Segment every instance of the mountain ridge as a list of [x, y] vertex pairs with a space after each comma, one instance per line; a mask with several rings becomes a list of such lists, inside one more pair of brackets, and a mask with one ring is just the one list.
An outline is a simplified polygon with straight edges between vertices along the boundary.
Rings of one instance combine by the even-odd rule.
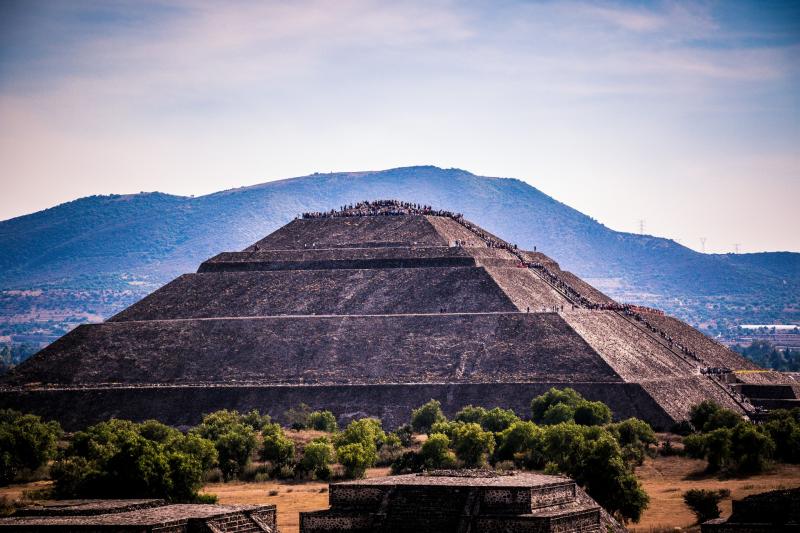
[[700, 254], [666, 238], [616, 231], [516, 178], [484, 177], [459, 169], [443, 169], [428, 165], [373, 171], [317, 173], [231, 189], [193, 197], [157, 192], [120, 195], [93, 195], [0, 222], [0, 290], [41, 288], [78, 290], [89, 289], [130, 292], [126, 301], [108, 307], [113, 312], [181, 273], [193, 271], [197, 264], [224, 249], [243, 249], [304, 211], [325, 211], [365, 199], [395, 198], [457, 211], [493, 233], [505, 235], [524, 248], [541, 250], [581, 277], [585, 277], [619, 300], [660, 307], [694, 324], [715, 324], [718, 319], [729, 325], [736, 315], [749, 320], [795, 322], [800, 318], [800, 253], [766, 252], [755, 254]]

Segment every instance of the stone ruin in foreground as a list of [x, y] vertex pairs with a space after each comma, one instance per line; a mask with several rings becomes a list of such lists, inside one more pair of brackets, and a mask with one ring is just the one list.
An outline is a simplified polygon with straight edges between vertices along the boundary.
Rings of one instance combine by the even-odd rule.
[[0, 532], [77, 532], [92, 533], [115, 532], [148, 533], [278, 533], [276, 522], [276, 509], [274, 505], [220, 505], [198, 504], [168, 504], [158, 499], [130, 500], [67, 500], [47, 501], [18, 510], [13, 517], [0, 518]]
[[654, 310], [620, 305], [539, 252], [522, 250], [453, 213], [389, 201], [352, 206], [330, 213], [305, 214], [240, 252], [222, 252], [103, 323], [79, 326], [7, 375], [0, 382], [0, 405], [56, 418], [69, 430], [112, 417], [140, 420], [154, 418], [176, 426], [196, 424], [203, 413], [223, 408], [265, 411], [279, 420], [287, 409], [305, 403], [316, 409], [329, 409], [342, 419], [375, 415], [391, 428], [407, 421], [411, 410], [432, 398], [440, 400], [449, 416], [465, 405], [502, 406], [525, 416], [531, 398], [553, 387], [572, 387], [588, 398], [608, 403], [617, 418], [636, 416], [663, 430], [685, 418], [691, 406], [707, 398], [743, 413], [755, 414], [758, 407], [798, 405], [795, 375], [766, 372], [682, 322]]
[[626, 531], [569, 478], [529, 473], [504, 474], [491, 471], [434, 471], [429, 473], [403, 475], [331, 484], [329, 496], [330, 510], [300, 513], [300, 533], [352, 532], [367, 533], [459, 533], [463, 532], [484, 533], [495, 532], [534, 533], [578, 532], [593, 533]]

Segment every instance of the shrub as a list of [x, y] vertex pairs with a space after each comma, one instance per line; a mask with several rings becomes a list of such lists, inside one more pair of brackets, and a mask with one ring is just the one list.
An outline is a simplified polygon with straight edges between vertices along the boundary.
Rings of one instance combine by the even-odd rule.
[[611, 433], [619, 443], [622, 448], [623, 456], [628, 464], [642, 465], [645, 455], [651, 446], [656, 444], [657, 440], [654, 432], [650, 426], [644, 421], [634, 418], [631, 418], [615, 424], [611, 424], [608, 428]]
[[456, 421], [442, 421], [434, 424], [431, 428], [430, 433], [441, 433], [447, 435], [452, 441], [455, 430], [460, 427], [464, 425], [464, 422]]
[[704, 428], [709, 419], [721, 409], [719, 405], [712, 401], [708, 400], [704, 400], [690, 409], [689, 420], [696, 431], [703, 431]]
[[719, 507], [720, 501], [730, 493], [726, 491], [699, 489], [690, 489], [682, 495], [685, 503], [693, 512], [696, 515], [698, 523], [702, 523], [712, 519], [719, 518], [721, 513]]
[[769, 435], [764, 433], [750, 423], [741, 423], [732, 430], [731, 437], [731, 446], [732, 454], [739, 472], [748, 473], [757, 473], [762, 471], [775, 452], [775, 445]]
[[325, 438], [313, 440], [306, 445], [304, 451], [300, 464], [304, 470], [311, 473], [318, 479], [326, 480], [330, 478], [331, 474], [330, 464], [334, 462], [334, 449], [331, 443]]
[[610, 408], [601, 402], [592, 402], [584, 400], [577, 405], [574, 412], [574, 419], [577, 424], [590, 426], [607, 424], [611, 422], [612, 414]]
[[492, 432], [500, 432], [506, 429], [514, 423], [520, 420], [512, 410], [507, 410], [496, 407], [487, 411], [479, 423], [484, 430]]
[[439, 433], [432, 433], [422, 446], [420, 452], [420, 460], [423, 466], [428, 469], [447, 468], [452, 468], [455, 464], [455, 456], [450, 450], [450, 440], [446, 435]]
[[565, 422], [569, 422], [574, 420], [575, 409], [573, 406], [561, 403], [548, 407], [543, 416], [541, 422], [546, 425], [553, 425]]
[[352, 443], [341, 446], [337, 450], [337, 455], [339, 461], [345, 469], [345, 476], [352, 479], [356, 479], [364, 477], [367, 468], [373, 465], [376, 459], [376, 452], [369, 449], [360, 443]]
[[246, 425], [250, 426], [254, 431], [259, 432], [268, 424], [271, 422], [271, 417], [266, 414], [262, 415], [258, 410], [254, 409], [241, 417], [241, 422]]
[[485, 431], [477, 423], [469, 423], [467, 424], [461, 424], [453, 430], [452, 442], [453, 448], [458, 458], [468, 467], [474, 467], [486, 465], [487, 457], [493, 453], [495, 445], [495, 441], [492, 433]]
[[398, 438], [402, 446], [407, 447], [411, 446], [413, 443], [413, 430], [410, 424], [405, 424], [397, 429], [394, 433]]
[[76, 434], [63, 456], [53, 465], [52, 474], [55, 484], [55, 492], [58, 497], [105, 498], [164, 498], [172, 501], [195, 502], [203, 482], [204, 466], [216, 463], [216, 451], [210, 442], [201, 442], [198, 436], [186, 437], [178, 432], [166, 430], [157, 423], [150, 422], [140, 425], [127, 421], [111, 420], [90, 427]]
[[291, 429], [298, 430], [309, 428], [309, 418], [312, 411], [310, 407], [305, 403], [301, 403], [296, 407], [288, 409], [284, 414], [287, 423]]
[[532, 420], [538, 424], [544, 421], [545, 414], [549, 408], [555, 405], [563, 404], [574, 409], [583, 399], [581, 395], [571, 388], [565, 388], [561, 390], [552, 387], [548, 392], [535, 398], [531, 402]]
[[481, 424], [487, 414], [487, 410], [484, 407], [468, 405], [460, 410], [454, 417], [455, 421], [466, 423], [476, 423]]
[[277, 467], [288, 465], [294, 461], [295, 449], [294, 442], [285, 435], [280, 425], [276, 423], [271, 423], [264, 426], [262, 433], [263, 441], [261, 452], [261, 459], [265, 461], [269, 461]]
[[387, 438], [379, 420], [372, 418], [363, 418], [349, 423], [344, 430], [335, 437], [335, 443], [337, 447], [343, 445], [353, 443], [359, 443], [365, 445], [371, 444], [375, 448]]
[[446, 419], [441, 409], [441, 403], [437, 400], [432, 400], [412, 411], [411, 424], [413, 430], [420, 433], [429, 433], [433, 424], [440, 422], [447, 420]]
[[319, 431], [323, 431], [331, 433], [337, 431], [338, 427], [336, 418], [331, 411], [326, 410], [324, 411], [315, 411], [309, 414], [308, 419], [308, 423], [311, 428]]
[[649, 500], [629, 465], [625, 462], [619, 444], [609, 430], [596, 426], [583, 426], [570, 422], [545, 427], [542, 442], [543, 458], [546, 472], [563, 472], [585, 486], [589, 494], [609, 511], [624, 520], [638, 521]]
[[340, 433], [335, 438], [335, 448], [339, 461], [344, 467], [346, 476], [352, 478], [363, 477], [367, 467], [374, 466], [378, 458], [378, 444], [386, 441], [386, 436], [381, 427], [380, 421], [372, 418], [364, 418], [352, 422]]
[[731, 430], [725, 428], [721, 428], [705, 434], [704, 448], [708, 462], [708, 472], [716, 472], [729, 465], [732, 457], [731, 442]]
[[776, 447], [775, 452], [775, 457], [781, 461], [791, 463], [800, 463], [800, 421], [800, 408], [796, 408], [792, 410], [776, 410], [770, 413], [768, 421], [763, 426], [766, 433], [769, 434]]
[[62, 432], [57, 422], [43, 422], [38, 416], [22, 413], [8, 409], [0, 410], [0, 485], [8, 484], [24, 470], [33, 471], [44, 465], [55, 456], [57, 444]]
[[190, 433], [209, 440], [213, 442], [218, 454], [219, 467], [227, 480], [233, 479], [249, 462], [251, 456], [257, 445], [256, 435], [252, 427], [244, 422], [240, 414], [236, 411], [220, 410], [204, 416], [202, 423], [192, 429]]
[[544, 431], [532, 422], [519, 421], [514, 423], [496, 436], [497, 444], [495, 452], [495, 459], [499, 461], [514, 461], [515, 465], [533, 469], [541, 469], [544, 465], [544, 457], [542, 452]]
[[741, 415], [729, 409], [720, 408], [720, 409], [710, 415], [702, 429], [703, 432], [709, 432], [716, 429], [725, 428], [731, 429], [735, 427], [744, 420]]

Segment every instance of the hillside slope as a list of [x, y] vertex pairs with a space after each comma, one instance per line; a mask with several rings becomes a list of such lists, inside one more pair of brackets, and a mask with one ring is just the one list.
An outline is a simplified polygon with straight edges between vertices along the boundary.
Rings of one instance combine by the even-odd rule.
[[[156, 193], [88, 197], [0, 223], [0, 316], [29, 316], [31, 322], [82, 321], [97, 316], [107, 316], [182, 273], [195, 271], [200, 262], [220, 251], [244, 248], [305, 211], [326, 210], [363, 199], [394, 198], [433, 205], [460, 212], [481, 226], [531, 250], [534, 246], [618, 299], [661, 307], [694, 324], [714, 325], [714, 318], [726, 324], [740, 320], [763, 322], [800, 320], [800, 253], [771, 253], [736, 255], [702, 255], [667, 239], [614, 231], [519, 180], [481, 177], [461, 170], [425, 166], [370, 172], [316, 174], [192, 198]], [[43, 294], [17, 291], [44, 288]], [[20, 332], [7, 327], [0, 335]], [[58, 313], [69, 306], [77, 313]]]

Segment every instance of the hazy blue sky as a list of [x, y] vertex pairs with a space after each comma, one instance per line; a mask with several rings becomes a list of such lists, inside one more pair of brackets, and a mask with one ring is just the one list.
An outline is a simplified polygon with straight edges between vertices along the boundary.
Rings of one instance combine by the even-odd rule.
[[800, 249], [800, 2], [586, 2], [282, 1], [278, 2], [0, 1], [0, 220], [89, 194], [157, 190], [179, 194], [198, 194], [317, 171], [381, 169], [418, 163], [462, 168], [479, 174], [520, 178], [615, 229], [638, 232], [638, 219], [646, 219], [646, 232], [673, 238], [696, 249], [705, 235], [709, 251], [730, 251], [737, 242], [743, 251]]

